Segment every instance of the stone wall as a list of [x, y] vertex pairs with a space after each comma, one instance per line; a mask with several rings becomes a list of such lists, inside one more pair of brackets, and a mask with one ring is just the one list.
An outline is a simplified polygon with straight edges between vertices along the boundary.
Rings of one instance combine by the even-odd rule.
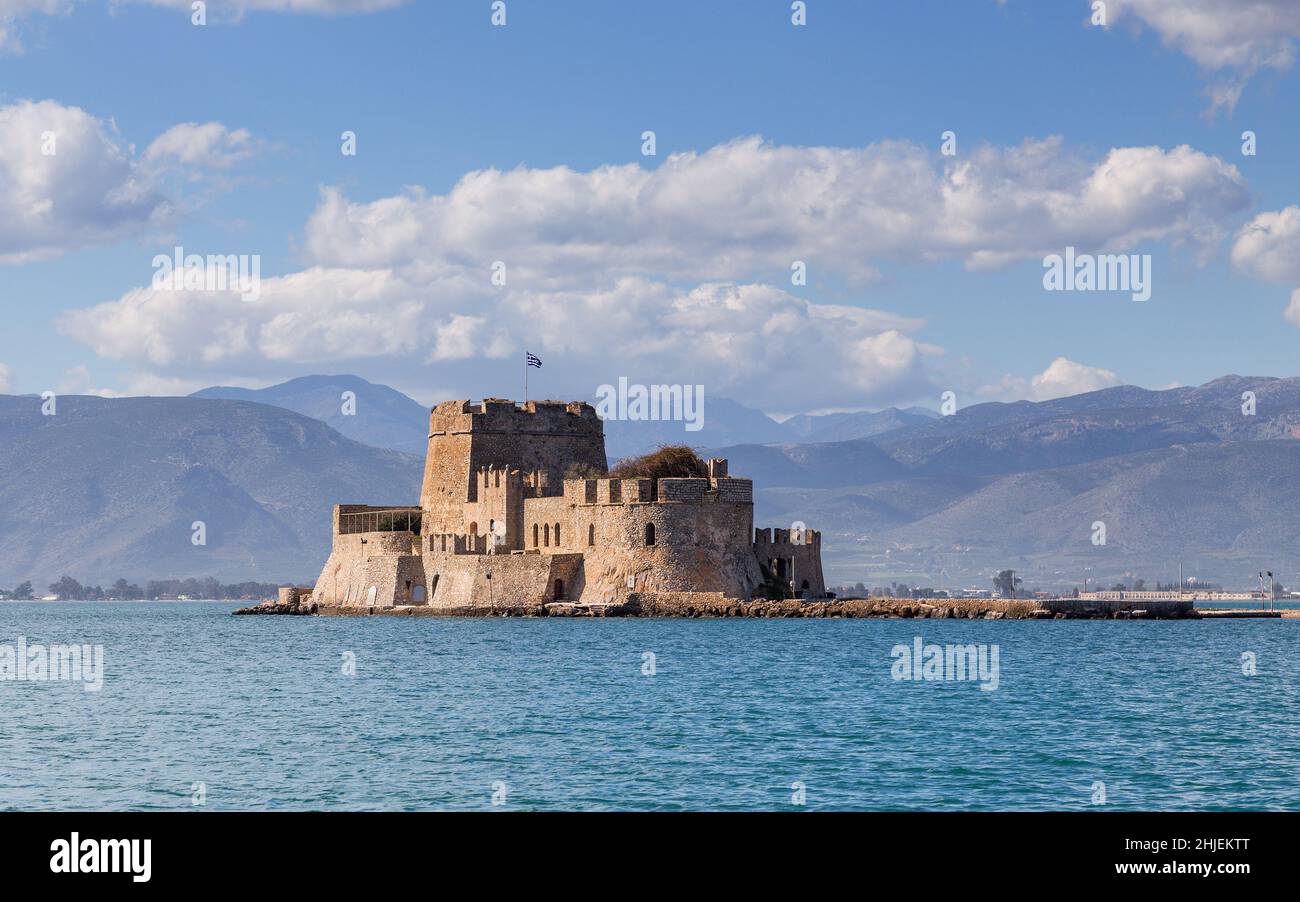
[[1146, 611], [1149, 616], [1163, 618], [1194, 617], [1194, 601], [1190, 599], [1145, 600], [1141, 599], [1091, 599], [1057, 598], [1040, 600], [1036, 603], [1053, 613], [1075, 618], [1098, 617], [1109, 618], [1121, 613], [1130, 613], [1134, 611]]
[[330, 556], [315, 587], [313, 598], [318, 604], [343, 607], [360, 606], [387, 606], [411, 604], [418, 600], [414, 587], [425, 585], [423, 557], [416, 553], [420, 539], [409, 533], [380, 532], [336, 536]]
[[[474, 475], [478, 486], [477, 500], [464, 503], [462, 510], [460, 531], [476, 536], [476, 545], [481, 544], [485, 551], [490, 549], [498, 553], [524, 549], [524, 511], [525, 489], [522, 475], [518, 469], [491, 467], [479, 471]], [[493, 536], [500, 523], [504, 528], [503, 544], [495, 546]]]
[[428, 575], [430, 606], [440, 609], [465, 610], [489, 610], [494, 607], [511, 608], [534, 606], [557, 600], [557, 582], [561, 601], [575, 598], [582, 594], [582, 556], [578, 554], [543, 554], [522, 553], [496, 556], [435, 556], [425, 560], [425, 570]]
[[578, 553], [563, 554], [507, 553], [492, 555], [467, 553], [413, 552], [412, 542], [419, 543], [419, 537], [389, 533], [348, 534], [338, 538], [311, 597], [317, 604], [331, 608], [354, 609], [430, 606], [442, 609], [469, 610], [540, 605], [555, 600], [579, 598], [584, 592], [583, 556]]
[[740, 478], [720, 478], [713, 480], [713, 485], [718, 494], [718, 500], [725, 503], [753, 503], [753, 480]]
[[660, 502], [649, 504], [612, 505], [578, 509], [578, 516], [586, 516], [595, 530], [595, 548], [585, 549], [587, 601], [617, 600], [632, 591], [655, 592], [719, 592], [728, 596], [748, 598], [762, 580], [750, 542], [753, 508], [747, 505], [695, 504]]
[[812, 597], [825, 596], [825, 586], [820, 551], [821, 533], [814, 530], [803, 530], [802, 535], [789, 529], [755, 529], [753, 547], [757, 560], [785, 584], [793, 578], [795, 593]]
[[702, 478], [664, 478], [659, 480], [659, 500], [667, 502], [702, 503], [705, 495], [710, 489], [709, 480]]

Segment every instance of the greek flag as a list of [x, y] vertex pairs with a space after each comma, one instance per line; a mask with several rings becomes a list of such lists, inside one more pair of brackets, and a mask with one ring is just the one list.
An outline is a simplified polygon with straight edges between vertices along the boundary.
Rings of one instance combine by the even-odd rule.
[[542, 360], [529, 352], [526, 352], [527, 366], [537, 368], [542, 368]]

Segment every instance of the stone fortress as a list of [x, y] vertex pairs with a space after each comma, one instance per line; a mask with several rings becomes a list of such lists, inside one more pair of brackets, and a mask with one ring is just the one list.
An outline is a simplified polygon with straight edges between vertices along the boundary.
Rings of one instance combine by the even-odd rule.
[[719, 605], [761, 597], [824, 597], [819, 533], [801, 528], [754, 530], [752, 481], [729, 476], [726, 459], [709, 460], [707, 478], [608, 478], [602, 420], [587, 402], [485, 400], [480, 403], [448, 400], [432, 409], [427, 458], [419, 507], [334, 506], [332, 550], [310, 598], [322, 609], [480, 614], [570, 607], [636, 609]]

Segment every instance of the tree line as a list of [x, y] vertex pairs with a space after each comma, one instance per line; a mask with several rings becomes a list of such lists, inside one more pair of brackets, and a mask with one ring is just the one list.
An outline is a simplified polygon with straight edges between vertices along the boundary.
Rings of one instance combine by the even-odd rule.
[[[143, 587], [120, 578], [109, 587], [84, 585], [70, 576], [63, 576], [56, 582], [49, 585], [49, 594], [70, 600], [135, 600], [177, 597], [183, 595], [194, 599], [237, 600], [274, 597], [279, 587], [288, 583], [263, 583], [251, 581], [224, 584], [212, 577], [198, 578], [149, 580]], [[32, 583], [27, 581], [10, 590], [0, 589], [0, 597], [15, 600], [31, 600], [35, 597]]]

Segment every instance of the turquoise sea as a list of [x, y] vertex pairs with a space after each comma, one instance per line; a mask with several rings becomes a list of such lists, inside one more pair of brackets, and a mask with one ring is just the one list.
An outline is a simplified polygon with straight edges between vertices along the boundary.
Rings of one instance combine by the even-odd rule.
[[[0, 646], [33, 643], [101, 644], [105, 655], [103, 687], [95, 693], [74, 682], [0, 681], [0, 809], [731, 809], [1300, 809], [1300, 620], [1237, 622], [511, 619], [231, 617], [234, 602], [0, 603]], [[984, 692], [976, 682], [894, 680], [890, 650], [919, 636], [926, 643], [998, 646], [998, 688]], [[1243, 674], [1243, 654], [1253, 655], [1256, 673]]]

